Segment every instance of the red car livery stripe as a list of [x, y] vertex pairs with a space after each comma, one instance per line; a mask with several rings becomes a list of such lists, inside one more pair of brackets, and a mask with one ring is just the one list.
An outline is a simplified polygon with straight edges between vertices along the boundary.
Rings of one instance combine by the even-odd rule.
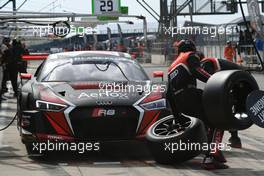
[[144, 114], [144, 116], [138, 132], [139, 135], [144, 135], [148, 129], [152, 124], [156, 122], [160, 114], [160, 111], [154, 110], [156, 111], [146, 111]]
[[76, 90], [91, 89], [100, 89], [100, 84], [98, 83], [74, 83], [70, 84], [71, 87]]
[[46, 112], [45, 115], [57, 133], [57, 134], [62, 135], [68, 135], [72, 136], [72, 134], [71, 129], [70, 129], [68, 124], [64, 116], [63, 112]]

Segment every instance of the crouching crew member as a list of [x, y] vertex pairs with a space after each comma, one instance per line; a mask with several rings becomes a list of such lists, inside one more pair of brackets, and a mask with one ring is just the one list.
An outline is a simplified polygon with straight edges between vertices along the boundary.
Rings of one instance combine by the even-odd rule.
[[[195, 44], [190, 40], [183, 40], [178, 42], [175, 49], [178, 54], [175, 60], [169, 68], [168, 73], [168, 81], [169, 79], [168, 92], [167, 97], [173, 113], [176, 118], [182, 113], [191, 116], [196, 117], [202, 120], [208, 128], [209, 136], [214, 136], [219, 131], [209, 127], [210, 125], [206, 117], [203, 109], [202, 100], [202, 95], [203, 91], [197, 88], [197, 79], [203, 82], [207, 82], [211, 75], [206, 71], [205, 71], [201, 65], [201, 53], [197, 52]], [[214, 154], [210, 151], [208, 151], [202, 163], [202, 167], [209, 170], [216, 169], [225, 169], [229, 167], [224, 164], [225, 160], [221, 153], [217, 154]], [[213, 140], [209, 138], [209, 144]]]

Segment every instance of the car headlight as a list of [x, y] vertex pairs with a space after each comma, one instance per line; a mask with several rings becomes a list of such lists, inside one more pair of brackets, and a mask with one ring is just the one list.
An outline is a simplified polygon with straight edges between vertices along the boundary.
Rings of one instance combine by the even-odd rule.
[[38, 100], [36, 102], [36, 108], [40, 109], [38, 110], [49, 111], [53, 111], [57, 112], [61, 111], [67, 107], [66, 105], [54, 103], [44, 101]]
[[154, 101], [147, 103], [139, 105], [146, 110], [150, 111], [151, 110], [156, 110], [165, 109], [166, 107], [166, 99], [162, 99]]

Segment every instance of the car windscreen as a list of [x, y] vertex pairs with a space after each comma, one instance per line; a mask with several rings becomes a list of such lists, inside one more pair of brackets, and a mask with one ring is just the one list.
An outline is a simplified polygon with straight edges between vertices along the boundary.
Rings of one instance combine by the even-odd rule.
[[68, 82], [83, 81], [141, 81], [150, 80], [140, 65], [136, 62], [131, 60], [125, 59], [109, 59], [102, 57], [103, 58], [97, 57], [80, 57], [78, 58], [59, 59], [55, 60], [56, 59], [47, 60], [43, 68], [41, 73], [38, 78], [39, 81], [48, 82], [64, 81]]

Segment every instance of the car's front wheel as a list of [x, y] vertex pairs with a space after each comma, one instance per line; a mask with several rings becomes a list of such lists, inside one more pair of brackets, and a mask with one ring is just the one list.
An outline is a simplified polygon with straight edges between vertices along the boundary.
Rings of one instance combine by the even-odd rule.
[[153, 156], [156, 162], [162, 164], [170, 164], [181, 163], [191, 159], [199, 155], [202, 151], [201, 146], [205, 143], [207, 143], [207, 137], [204, 125], [202, 121], [196, 118], [191, 117], [183, 115], [180, 119], [181, 120], [177, 119], [173, 116], [168, 116], [158, 121], [151, 126], [147, 132], [146, 137], [149, 149]]

